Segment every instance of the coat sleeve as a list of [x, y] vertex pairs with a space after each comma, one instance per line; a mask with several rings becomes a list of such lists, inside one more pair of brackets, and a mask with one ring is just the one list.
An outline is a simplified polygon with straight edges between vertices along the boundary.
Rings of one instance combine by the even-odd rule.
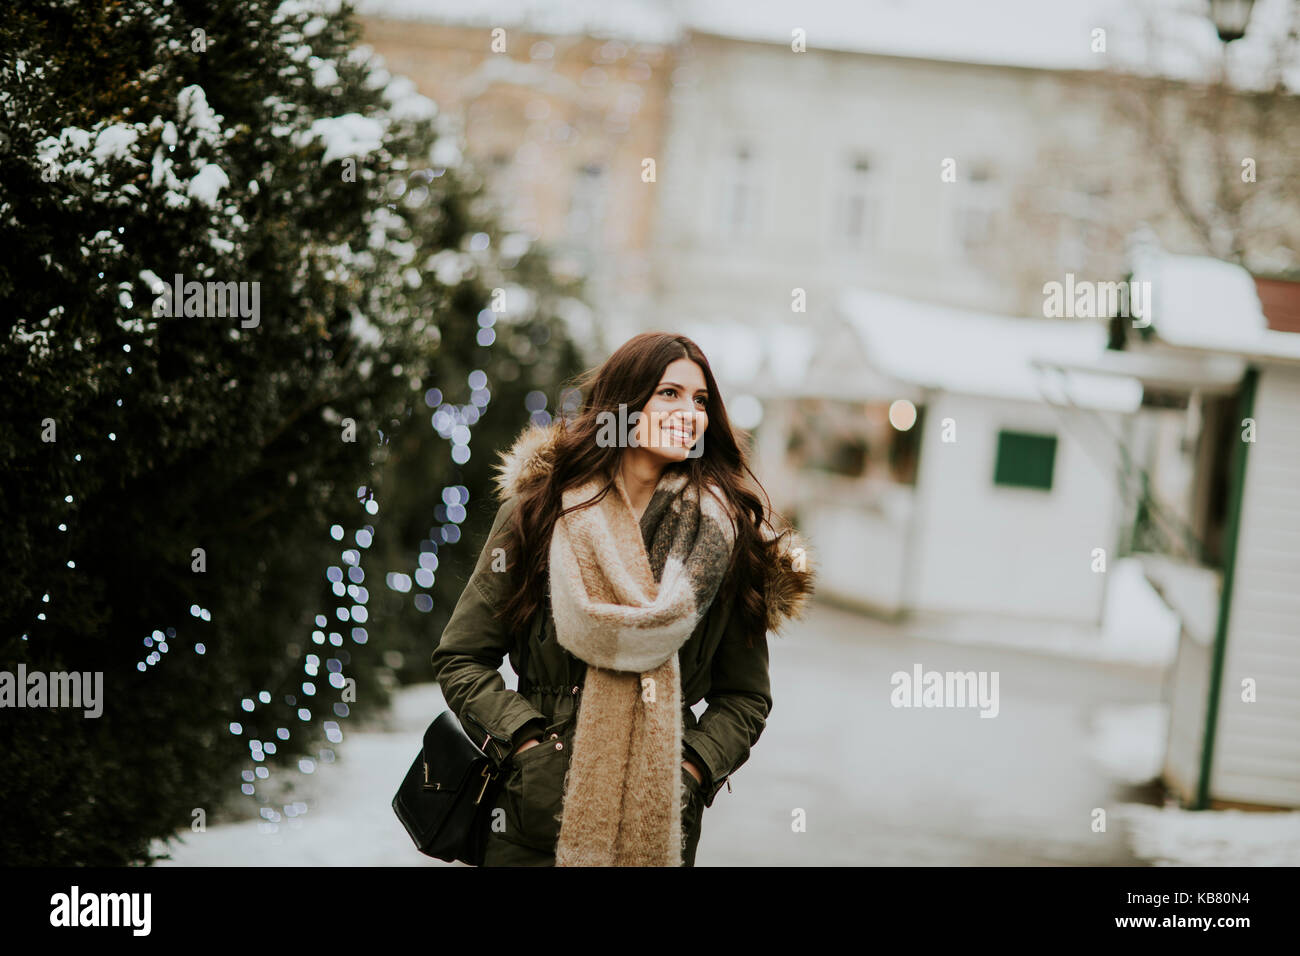
[[468, 736], [479, 746], [487, 742], [486, 753], [499, 765], [506, 760], [517, 746], [530, 737], [544, 735], [546, 718], [523, 696], [507, 687], [499, 669], [511, 649], [512, 637], [495, 614], [509, 592], [511, 575], [503, 570], [494, 570], [494, 548], [506, 546], [502, 532], [515, 504], [513, 498], [501, 504], [474, 570], [460, 597], [432, 655], [433, 673], [452, 712], [457, 716]]
[[747, 648], [739, 614], [731, 613], [711, 666], [711, 686], [705, 697], [708, 704], [696, 727], [684, 732], [683, 744], [686, 755], [705, 770], [707, 778], [704, 782], [705, 805], [709, 806], [727, 778], [748, 760], [751, 749], [761, 735], [772, 707], [769, 674], [769, 654], [766, 634], [756, 635], [752, 646]]

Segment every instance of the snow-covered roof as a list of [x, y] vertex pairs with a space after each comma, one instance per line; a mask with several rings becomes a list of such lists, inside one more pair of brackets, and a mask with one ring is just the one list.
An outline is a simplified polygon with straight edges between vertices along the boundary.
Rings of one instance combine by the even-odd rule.
[[[1212, 79], [1224, 54], [1205, 4], [1175, 0], [933, 0], [708, 0], [358, 0], [356, 7], [363, 15], [484, 27], [504, 27], [554, 35], [586, 35], [670, 45], [693, 31], [790, 47], [793, 29], [805, 30], [807, 50], [823, 49], [970, 63], [1066, 70], [1120, 69], [1187, 79]], [[1228, 65], [1232, 80], [1240, 86], [1266, 87], [1268, 68], [1293, 12], [1288, 0], [1257, 0], [1246, 36], [1229, 46]], [[1290, 89], [1300, 90], [1299, 65], [1287, 73]], [[1104, 51], [1098, 49], [1097, 30], [1105, 30]]]
[[1058, 360], [1043, 362], [1044, 366], [1130, 377], [1153, 389], [1179, 391], [1196, 389], [1205, 395], [1234, 393], [1239, 386], [1246, 366], [1239, 356], [1204, 352], [1139, 349], [1109, 350], [1091, 360], [1080, 360], [1064, 363]]
[[1067, 364], [1098, 359], [1106, 349], [1106, 329], [1093, 321], [1008, 317], [965, 310], [871, 291], [855, 290], [842, 296], [838, 313], [860, 336], [866, 361], [882, 374], [903, 383], [952, 392], [1027, 401], [1048, 401], [1058, 404], [1070, 403], [1097, 409], [1135, 411], [1141, 403], [1142, 385], [1132, 378], [1073, 370], [1039, 368], [1033, 361], [1043, 359]]
[[1158, 340], [1182, 348], [1253, 357], [1300, 361], [1300, 334], [1269, 329], [1252, 275], [1239, 265], [1208, 257], [1171, 254], [1149, 245], [1138, 247], [1132, 256], [1133, 282], [1151, 282], [1151, 324]]
[[[1142, 14], [1148, 9], [1165, 19], [1169, 17], [1167, 0], [1077, 0], [1068, 3], [1039, 0], [906, 0], [805, 0], [797, 5], [773, 0], [706, 0], [689, 4], [689, 26], [699, 32], [790, 45], [792, 28], [804, 28], [808, 47], [960, 62], [1058, 69], [1096, 70], [1117, 55], [1137, 60], [1141, 52]], [[1093, 30], [1106, 29], [1105, 52], [1093, 52]], [[1210, 39], [1218, 43], [1211, 24], [1201, 17]]]

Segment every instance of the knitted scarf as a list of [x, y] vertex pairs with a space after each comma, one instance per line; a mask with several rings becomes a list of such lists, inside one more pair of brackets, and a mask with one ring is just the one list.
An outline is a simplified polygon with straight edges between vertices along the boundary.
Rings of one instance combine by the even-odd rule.
[[[562, 516], [555, 524], [549, 554], [551, 599], [558, 643], [588, 664], [579, 706], [556, 853], [556, 866], [681, 866], [682, 739], [682, 699], [678, 652], [712, 603], [728, 567], [735, 540], [734, 527], [719, 492], [698, 494], [682, 471], [664, 471], [639, 523], [619, 475], [614, 488], [597, 503]], [[604, 484], [594, 479], [562, 493], [564, 509], [592, 499]]]

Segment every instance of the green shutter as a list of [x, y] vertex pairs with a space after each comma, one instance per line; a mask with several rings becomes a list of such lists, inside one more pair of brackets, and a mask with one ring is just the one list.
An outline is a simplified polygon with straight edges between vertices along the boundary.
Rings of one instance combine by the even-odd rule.
[[998, 485], [1035, 488], [1046, 490], [1051, 490], [1057, 441], [1057, 436], [1001, 430], [998, 436], [998, 444], [994, 483]]

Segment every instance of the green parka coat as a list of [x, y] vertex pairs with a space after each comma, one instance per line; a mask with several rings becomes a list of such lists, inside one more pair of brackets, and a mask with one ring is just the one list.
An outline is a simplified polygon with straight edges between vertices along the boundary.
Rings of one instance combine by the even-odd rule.
[[[587, 664], [558, 644], [548, 599], [526, 634], [510, 633], [498, 616], [513, 588], [511, 573], [494, 569], [494, 548], [505, 548], [504, 532], [518, 500], [515, 494], [521, 474], [546, 466], [552, 426], [527, 430], [508, 455], [500, 485], [504, 497], [473, 572], [432, 655], [432, 664], [446, 702], [470, 738], [482, 746], [504, 775], [487, 840], [485, 865], [553, 865], [562, 812], [564, 785]], [[703, 784], [682, 767], [685, 791], [682, 819], [684, 865], [693, 865], [703, 811], [747, 760], [772, 708], [767, 633], [754, 633], [748, 648], [738, 614], [733, 616], [734, 581], [728, 579], [680, 652], [683, 706], [683, 756], [702, 770]], [[811, 571], [793, 571], [794, 562], [782, 561], [769, 592], [769, 624], [798, 615], [811, 588]], [[499, 668], [507, 654], [520, 682], [522, 693], [508, 688]], [[514, 750], [531, 737], [543, 742], [514, 756]], [[708, 706], [698, 719], [691, 708], [703, 699]]]

